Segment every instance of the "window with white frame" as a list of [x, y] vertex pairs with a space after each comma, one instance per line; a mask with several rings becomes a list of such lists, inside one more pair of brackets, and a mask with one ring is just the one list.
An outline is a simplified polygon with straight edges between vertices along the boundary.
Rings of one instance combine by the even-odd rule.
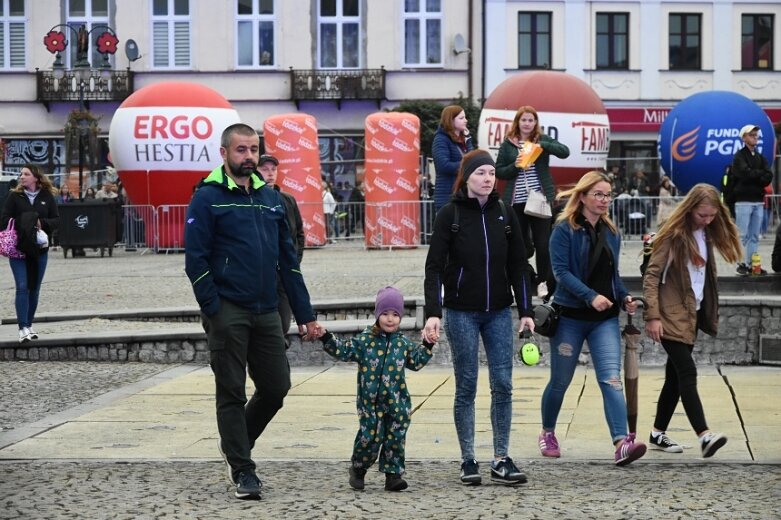
[[318, 62], [319, 68], [331, 68], [340, 69], [359, 68], [361, 61], [361, 51], [360, 0], [318, 0]]
[[190, 34], [191, 26], [189, 0], [152, 0], [152, 32], [153, 68], [189, 68], [191, 64], [190, 45]]
[[97, 50], [96, 40], [104, 32], [99, 29], [93, 30], [97, 27], [109, 27], [109, 11], [108, 0], [68, 0], [66, 8], [66, 23], [75, 30], [66, 32], [66, 37], [68, 41], [67, 56], [68, 64], [71, 66], [76, 63], [78, 47], [76, 35], [81, 26], [84, 26], [85, 30], [90, 31], [90, 54], [89, 58], [90, 64], [94, 65], [102, 63], [103, 57]]
[[26, 32], [26, 23], [24, 5], [24, 0], [0, 0], [0, 69], [16, 69], [25, 68], [26, 64], [25, 36]]
[[237, 67], [265, 67], [275, 65], [274, 33], [275, 19], [275, 0], [236, 0], [236, 18], [237, 22], [236, 43]]
[[404, 0], [404, 62], [405, 66], [430, 66], [442, 64], [442, 0]]

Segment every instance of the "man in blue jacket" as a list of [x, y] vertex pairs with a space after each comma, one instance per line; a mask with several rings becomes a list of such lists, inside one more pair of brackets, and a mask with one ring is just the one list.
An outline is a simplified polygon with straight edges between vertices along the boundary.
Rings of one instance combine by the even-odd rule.
[[[220, 152], [225, 164], [213, 170], [200, 184], [189, 205], [185, 229], [185, 268], [201, 310], [203, 326], [207, 334], [211, 367], [215, 376], [217, 421], [220, 438], [218, 447], [229, 469], [229, 478], [236, 487], [235, 496], [242, 499], [259, 499], [262, 484], [256, 474], [251, 452], [255, 442], [282, 405], [291, 384], [284, 337], [277, 309], [277, 270], [288, 295], [295, 319], [305, 340], [311, 340], [322, 334], [310, 302], [286, 220], [285, 206], [278, 192], [268, 187], [256, 172], [259, 159], [259, 138], [252, 128], [242, 123], [227, 127], [222, 134]], [[254, 382], [255, 392], [248, 403], [245, 394], [246, 371]]]

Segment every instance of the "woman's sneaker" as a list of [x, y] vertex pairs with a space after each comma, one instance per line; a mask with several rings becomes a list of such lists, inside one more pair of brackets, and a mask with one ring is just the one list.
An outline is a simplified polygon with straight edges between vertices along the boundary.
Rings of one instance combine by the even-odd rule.
[[476, 460], [473, 459], [467, 460], [462, 463], [460, 477], [461, 482], [466, 485], [477, 485], [481, 484], [481, 477], [479, 473], [479, 466]]
[[28, 327], [30, 328], [27, 328], [29, 335], [30, 340], [34, 340], [38, 339], [39, 336], [38, 333], [33, 330], [32, 327]]
[[722, 433], [709, 432], [700, 438], [701, 449], [703, 458], [708, 458], [712, 456], [722, 447], [727, 443], [727, 437]]
[[618, 466], [623, 466], [627, 465], [643, 456], [646, 452], [647, 448], [645, 444], [641, 442], [635, 442], [635, 434], [631, 432], [628, 436], [621, 440], [615, 451], [615, 464]]
[[662, 432], [655, 436], [650, 433], [649, 439], [649, 443], [652, 448], [669, 453], [683, 453], [683, 448], [679, 444], [666, 435], [666, 432]]
[[543, 432], [545, 433], [540, 434], [538, 439], [540, 451], [542, 456], [556, 458], [560, 457], [560, 447], [554, 432], [550, 431]]
[[235, 497], [239, 499], [250, 500], [260, 500], [262, 483], [255, 473], [250, 471], [244, 471], [240, 472], [236, 481], [236, 486]]
[[30, 330], [25, 327], [21, 329], [19, 329], [19, 343], [25, 343], [30, 341], [31, 339], [29, 331]]
[[505, 457], [497, 461], [492, 462], [491, 467], [491, 481], [508, 485], [522, 484], [527, 482], [527, 476], [515, 465], [510, 457]]

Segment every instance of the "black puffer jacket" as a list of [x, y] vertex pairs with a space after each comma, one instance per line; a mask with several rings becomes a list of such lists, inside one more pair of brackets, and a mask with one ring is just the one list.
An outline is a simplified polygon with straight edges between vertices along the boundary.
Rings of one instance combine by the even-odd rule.
[[[495, 311], [512, 305], [513, 293], [521, 316], [532, 316], [531, 297], [530, 268], [526, 258], [524, 244], [517, 218], [512, 209], [506, 206], [503, 213], [496, 192], [492, 193], [485, 206], [481, 208], [476, 198], [468, 198], [461, 190], [437, 213], [425, 268], [425, 317], [442, 317], [442, 307], [466, 311]], [[456, 205], [458, 209], [458, 232], [452, 230]], [[504, 219], [509, 219], [510, 232], [509, 237], [505, 230], [507, 224]], [[440, 295], [444, 285], [444, 300]]]

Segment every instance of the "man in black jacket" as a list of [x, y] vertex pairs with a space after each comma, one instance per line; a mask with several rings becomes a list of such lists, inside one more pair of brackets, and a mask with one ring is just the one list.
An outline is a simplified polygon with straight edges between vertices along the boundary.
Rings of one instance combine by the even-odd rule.
[[737, 275], [748, 275], [751, 270], [751, 257], [758, 250], [759, 233], [763, 215], [764, 188], [772, 181], [772, 172], [765, 157], [757, 149], [760, 127], [750, 124], [742, 127], [739, 134], [745, 146], [734, 155], [732, 165], [732, 175], [734, 179], [733, 196], [734, 194], [736, 224], [739, 229], [742, 243], [745, 253], [745, 261], [737, 266]]
[[[277, 181], [279, 160], [272, 155], [265, 154], [260, 156], [259, 165], [259, 172], [268, 186], [280, 193], [285, 207], [286, 218], [291, 237], [296, 248], [298, 262], [301, 263], [305, 245], [305, 237], [302, 218], [296, 200], [291, 194], [281, 191]], [[286, 336], [286, 346], [288, 349], [290, 345], [287, 333], [290, 326], [292, 317], [292, 310], [279, 273], [277, 279], [278, 311], [280, 316], [283, 332]]]

